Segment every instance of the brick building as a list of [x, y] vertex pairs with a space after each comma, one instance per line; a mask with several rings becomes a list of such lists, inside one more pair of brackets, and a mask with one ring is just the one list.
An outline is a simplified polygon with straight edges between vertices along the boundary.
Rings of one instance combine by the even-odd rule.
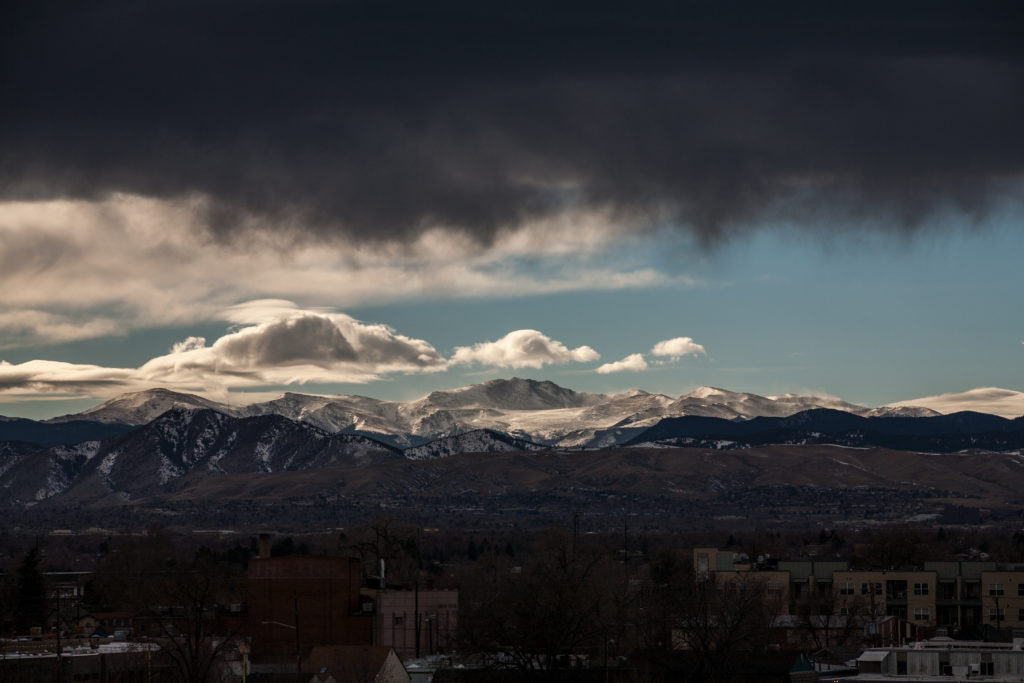
[[296, 655], [296, 649], [304, 653], [316, 645], [370, 645], [372, 641], [372, 605], [367, 601], [368, 610], [364, 610], [361, 594], [361, 563], [357, 558], [337, 557], [262, 557], [250, 561], [248, 572], [248, 600], [249, 630], [252, 640], [253, 657]]

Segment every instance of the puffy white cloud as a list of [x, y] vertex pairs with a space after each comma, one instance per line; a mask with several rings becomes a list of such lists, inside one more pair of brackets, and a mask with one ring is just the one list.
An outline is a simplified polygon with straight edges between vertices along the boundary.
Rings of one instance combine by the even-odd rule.
[[511, 332], [495, 342], [481, 342], [469, 347], [457, 347], [452, 358], [453, 363], [465, 364], [474, 362], [504, 368], [532, 368], [539, 369], [548, 364], [563, 364], [571, 361], [580, 362], [588, 362], [598, 360], [601, 356], [589, 346], [581, 346], [571, 350], [563, 343], [552, 339], [537, 330], [524, 329]]
[[648, 365], [642, 354], [635, 353], [627, 356], [621, 360], [602, 365], [596, 369], [596, 373], [607, 374], [628, 371], [642, 371], [647, 369]]
[[706, 355], [706, 351], [703, 345], [698, 344], [690, 337], [679, 337], [671, 339], [660, 341], [651, 349], [651, 353], [656, 356], [665, 357], [669, 357], [675, 360], [687, 355]]
[[175, 354], [182, 353], [193, 350], [203, 348], [206, 343], [205, 337], [189, 336], [183, 341], [175, 343], [171, 348], [170, 353]]

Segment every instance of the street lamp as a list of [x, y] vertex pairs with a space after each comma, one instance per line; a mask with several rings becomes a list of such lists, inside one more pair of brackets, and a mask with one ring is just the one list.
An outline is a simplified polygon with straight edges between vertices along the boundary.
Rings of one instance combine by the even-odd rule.
[[300, 682], [302, 677], [301, 666], [300, 633], [298, 623], [298, 615], [297, 596], [293, 596], [294, 601], [295, 621], [294, 625], [272, 620], [266, 620], [259, 622], [263, 625], [267, 625], [271, 624], [290, 629], [295, 632], [296, 677]]

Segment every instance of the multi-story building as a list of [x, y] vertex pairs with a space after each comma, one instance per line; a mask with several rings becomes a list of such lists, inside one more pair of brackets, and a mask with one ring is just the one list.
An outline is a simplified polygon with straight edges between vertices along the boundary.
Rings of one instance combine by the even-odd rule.
[[735, 581], [752, 574], [765, 582], [769, 592], [780, 596], [780, 614], [796, 614], [807, 610], [844, 615], [893, 616], [921, 627], [946, 627], [954, 631], [985, 625], [1001, 630], [1024, 629], [1024, 566], [1002, 566], [990, 561], [943, 561], [925, 562], [919, 570], [853, 570], [845, 561], [783, 561], [761, 558], [751, 563], [744, 555], [712, 548], [697, 548], [692, 553], [697, 580]]
[[834, 572], [833, 577], [837, 604], [848, 613], [858, 612], [864, 614], [892, 616], [924, 625], [935, 625], [937, 616], [935, 600], [936, 596], [937, 576], [935, 571], [856, 571], [844, 570]]
[[983, 571], [980, 578], [981, 620], [997, 628], [1024, 628], [1024, 565], [1015, 567], [1002, 567], [996, 570]]

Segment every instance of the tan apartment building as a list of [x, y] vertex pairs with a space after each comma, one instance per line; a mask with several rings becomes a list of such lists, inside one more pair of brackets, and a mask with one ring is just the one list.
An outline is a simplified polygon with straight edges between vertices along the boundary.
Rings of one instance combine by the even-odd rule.
[[696, 580], [736, 581], [748, 576], [756, 576], [770, 587], [769, 591], [780, 596], [780, 614], [795, 614], [805, 610], [809, 602], [812, 608], [839, 615], [890, 616], [902, 619], [922, 627], [949, 627], [957, 629], [985, 625], [1001, 629], [1024, 628], [1024, 566], [998, 566], [995, 562], [981, 561], [926, 562], [919, 570], [852, 570], [846, 561], [785, 561], [762, 557], [751, 560], [740, 554], [711, 548], [697, 548], [692, 551]]
[[981, 620], [997, 628], [1013, 628], [1024, 629], [1024, 566], [1016, 570], [983, 571], [980, 578]]
[[933, 571], [847, 571], [834, 572], [833, 577], [836, 601], [840, 608], [850, 614], [857, 613], [878, 616], [892, 616], [924, 626], [936, 626], [937, 615], [936, 606], [937, 574]]

